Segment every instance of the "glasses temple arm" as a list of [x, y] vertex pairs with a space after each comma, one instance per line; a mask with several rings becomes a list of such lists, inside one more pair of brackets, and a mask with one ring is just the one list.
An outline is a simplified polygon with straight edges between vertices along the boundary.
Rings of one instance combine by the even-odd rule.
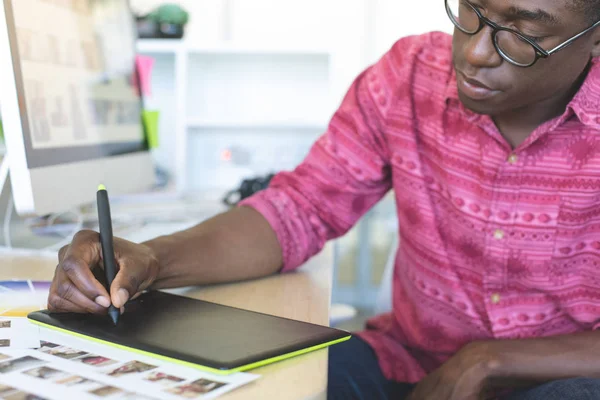
[[600, 27], [600, 21], [596, 22], [596, 23], [580, 33], [551, 50], [547, 51], [548, 55], [550, 55], [563, 49], [567, 47], [573, 43], [578, 39], [596, 28]]

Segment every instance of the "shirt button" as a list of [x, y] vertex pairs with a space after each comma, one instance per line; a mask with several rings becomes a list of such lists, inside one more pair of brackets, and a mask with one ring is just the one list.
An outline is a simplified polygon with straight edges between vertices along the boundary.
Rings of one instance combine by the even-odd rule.
[[496, 240], [500, 240], [504, 239], [505, 235], [504, 231], [500, 229], [499, 229], [494, 232], [494, 237]]
[[509, 163], [513, 165], [517, 163], [518, 161], [518, 156], [514, 154], [513, 154], [509, 156], [508, 161]]
[[496, 293], [491, 296], [491, 300], [492, 304], [496, 304], [495, 305], [500, 303], [501, 298], [500, 294]]

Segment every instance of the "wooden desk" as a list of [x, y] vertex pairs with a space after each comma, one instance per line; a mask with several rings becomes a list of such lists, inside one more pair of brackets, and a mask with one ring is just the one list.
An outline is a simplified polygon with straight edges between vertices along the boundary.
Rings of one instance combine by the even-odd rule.
[[[308, 263], [299, 272], [243, 283], [202, 288], [191, 288], [172, 290], [174, 292], [192, 297], [236, 307], [328, 326], [329, 316], [333, 258], [331, 249], [327, 247], [323, 252]], [[259, 380], [221, 397], [226, 400], [251, 399], [326, 399], [328, 350], [324, 349], [251, 371], [262, 376]], [[51, 280], [57, 263], [53, 260], [46, 259], [0, 255], [0, 280], [9, 279], [26, 279]]]

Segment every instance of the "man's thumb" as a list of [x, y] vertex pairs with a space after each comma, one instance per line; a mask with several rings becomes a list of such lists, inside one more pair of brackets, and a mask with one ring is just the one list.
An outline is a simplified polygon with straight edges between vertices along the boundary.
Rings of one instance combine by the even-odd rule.
[[126, 276], [126, 272], [120, 270], [113, 281], [110, 289], [111, 297], [111, 301], [114, 306], [119, 309], [124, 306], [131, 297], [131, 294], [137, 293], [137, 284], [134, 284], [135, 279]]

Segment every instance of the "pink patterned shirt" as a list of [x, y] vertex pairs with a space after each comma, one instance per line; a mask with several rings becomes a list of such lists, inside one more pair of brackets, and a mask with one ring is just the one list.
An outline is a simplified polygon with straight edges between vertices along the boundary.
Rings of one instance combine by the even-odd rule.
[[343, 235], [392, 188], [395, 194], [401, 241], [396, 260], [393, 287], [393, 312], [373, 318], [360, 335], [374, 348], [386, 378], [404, 382], [416, 383], [472, 340], [528, 338], [572, 333], [600, 328], [600, 60], [594, 60], [589, 76], [562, 116], [543, 124], [514, 151], [501, 135], [491, 118], [466, 110], [458, 99], [456, 83], [451, 61], [451, 37], [440, 32], [400, 39], [384, 57], [355, 80], [328, 128], [312, 148], [306, 159], [292, 172], [279, 173], [268, 189], [243, 202], [261, 212], [274, 228], [284, 252], [284, 272], [298, 267], [322, 249], [326, 241]]

